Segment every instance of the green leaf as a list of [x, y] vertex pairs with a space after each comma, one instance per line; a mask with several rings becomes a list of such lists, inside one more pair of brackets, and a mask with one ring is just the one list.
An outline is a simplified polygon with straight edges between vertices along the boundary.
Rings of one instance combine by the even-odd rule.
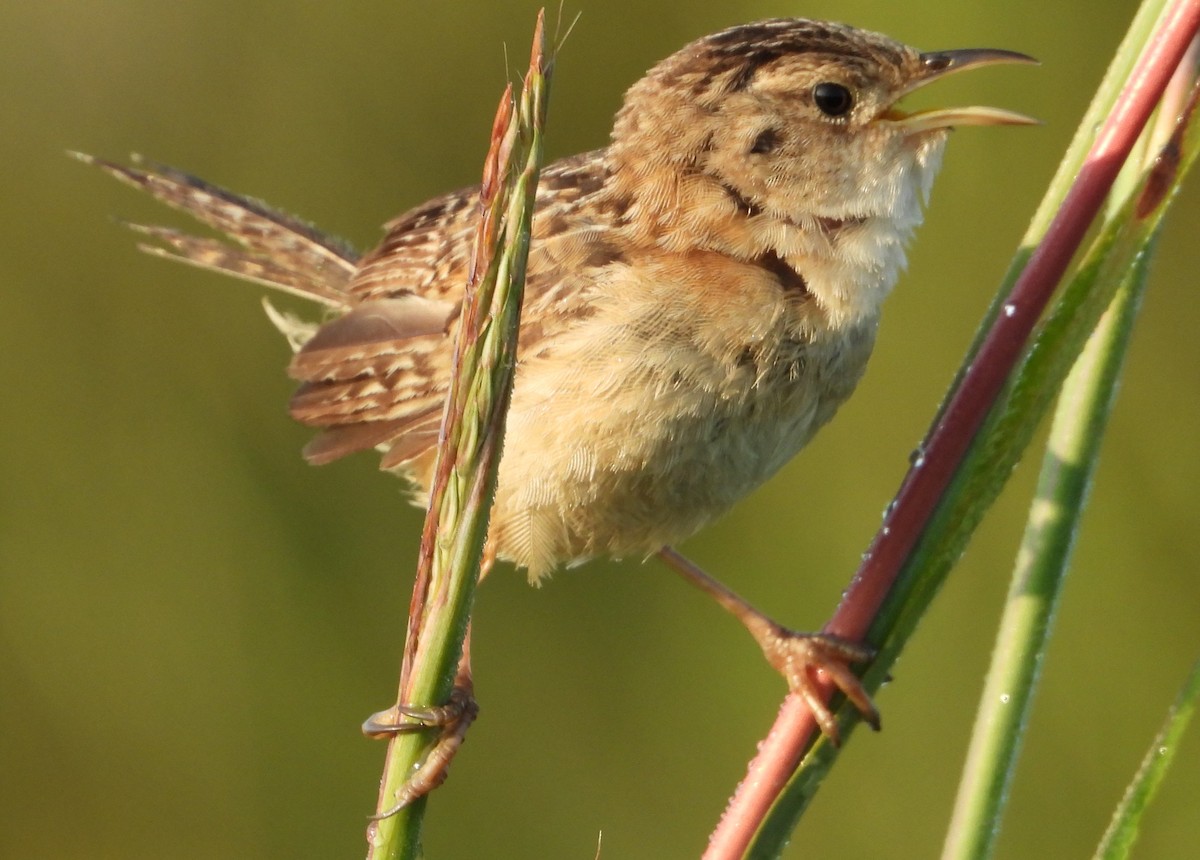
[[1119, 804], [1094, 856], [1095, 860], [1123, 860], [1127, 857], [1137, 836], [1139, 826], [1175, 755], [1182, 737], [1196, 709], [1200, 694], [1200, 661], [1196, 661], [1162, 727], [1154, 739], [1124, 796]]

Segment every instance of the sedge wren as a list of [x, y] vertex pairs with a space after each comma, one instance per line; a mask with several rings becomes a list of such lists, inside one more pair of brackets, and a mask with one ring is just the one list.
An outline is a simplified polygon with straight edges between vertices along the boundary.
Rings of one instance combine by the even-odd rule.
[[[1029, 56], [1001, 50], [919, 51], [885, 37], [839, 24], [781, 18], [732, 28], [695, 41], [656, 65], [626, 93], [608, 146], [545, 166], [537, 193], [515, 382], [489, 535], [490, 552], [527, 570], [531, 581], [598, 555], [642, 557], [656, 553], [715, 596], [747, 625], [794, 690], [809, 699], [825, 732], [837, 733], [831, 713], [814, 695], [813, 672], [824, 669], [873, 724], [879, 717], [847, 664], [870, 651], [820, 635], [794, 633], [766, 619], [670, 550], [762, 483], [799, 451], [855, 388], [872, 350], [882, 302], [895, 284], [952, 127], [1030, 123], [1017, 113], [978, 107], [905, 113], [897, 104], [906, 94], [950, 73], [994, 63], [1031, 62]], [[325, 306], [331, 319], [315, 327], [272, 314], [297, 350], [288, 372], [302, 384], [290, 403], [294, 418], [322, 430], [304, 452], [316, 464], [372, 447], [382, 452], [382, 467], [407, 477], [421, 497], [429, 484], [470, 252], [477, 188], [462, 189], [424, 203], [388, 223], [382, 244], [365, 255], [289, 216], [169, 168], [128, 167], [82, 157], [225, 234], [233, 243], [158, 227], [134, 227], [156, 242], [145, 250], [300, 295]]]

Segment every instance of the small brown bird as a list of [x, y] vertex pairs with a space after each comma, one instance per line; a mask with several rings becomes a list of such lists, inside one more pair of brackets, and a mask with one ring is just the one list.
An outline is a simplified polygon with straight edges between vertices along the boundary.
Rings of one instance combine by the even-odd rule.
[[[608, 146], [546, 166], [538, 189], [516, 377], [488, 544], [496, 555], [526, 569], [532, 582], [598, 555], [642, 557], [659, 552], [741, 617], [795, 690], [813, 701], [812, 672], [825, 669], [873, 723], [878, 715], [846, 663], [870, 653], [826, 637], [791, 632], [767, 620], [670, 550], [770, 477], [806, 444], [855, 388], [872, 350], [882, 302], [895, 284], [952, 126], [1032, 123], [1021, 115], [980, 107], [905, 113], [897, 104], [908, 93], [948, 74], [988, 64], [1032, 61], [1024, 55], [1001, 50], [918, 51], [880, 35], [833, 23], [782, 18], [739, 26], [697, 40], [655, 66], [627, 92]], [[388, 224], [382, 245], [364, 256], [293, 218], [169, 168], [126, 167], [82, 157], [229, 236], [236, 244], [157, 227], [134, 228], [161, 243], [144, 249], [303, 296], [326, 306], [333, 319], [314, 327], [272, 314], [297, 349], [289, 371], [301, 384], [290, 405], [293, 417], [322, 431], [304, 451], [311, 463], [325, 463], [356, 451], [377, 447], [384, 467], [407, 477], [422, 494], [428, 487], [470, 250], [477, 188], [466, 188], [418, 206]], [[831, 713], [816, 701], [823, 730], [837, 731]]]

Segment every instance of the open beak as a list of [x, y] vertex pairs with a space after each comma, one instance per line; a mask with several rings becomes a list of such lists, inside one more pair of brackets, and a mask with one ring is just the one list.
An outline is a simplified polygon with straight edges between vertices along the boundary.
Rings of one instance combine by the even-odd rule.
[[[924, 110], [907, 113], [893, 106], [880, 119], [894, 123], [910, 133], [914, 133], [966, 125], [1038, 125], [1040, 121], [1022, 114], [997, 108], [977, 106]], [[923, 71], [900, 96], [904, 95], [950, 74], [969, 69], [998, 64], [1038, 64], [1037, 60], [1021, 53], [997, 49], [964, 49], [920, 54]]]

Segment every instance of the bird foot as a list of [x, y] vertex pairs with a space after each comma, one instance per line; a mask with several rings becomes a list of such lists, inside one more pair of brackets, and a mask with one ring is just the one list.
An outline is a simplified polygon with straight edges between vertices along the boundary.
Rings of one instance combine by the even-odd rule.
[[880, 716], [869, 695], [851, 668], [851, 664], [870, 661], [875, 655], [874, 649], [832, 634], [795, 632], [778, 624], [668, 545], [661, 549], [659, 555], [665, 563], [687, 580], [708, 594], [742, 623], [758, 644], [771, 665], [784, 676], [791, 692], [801, 697], [812, 712], [820, 729], [836, 745], [840, 743], [840, 732], [832, 711], [825, 701], [827, 689], [817, 682], [821, 673], [854, 704], [868, 724], [876, 730], [880, 728]]
[[446, 705], [423, 707], [399, 704], [371, 716], [364, 723], [362, 728], [367, 737], [380, 738], [440, 727], [441, 733], [420, 764], [393, 796], [393, 806], [370, 817], [374, 821], [390, 817], [438, 787], [446, 780], [450, 764], [464, 740], [468, 729], [478, 715], [479, 707], [468, 687], [455, 686]]
[[756, 636], [768, 661], [784, 676], [792, 693], [800, 696], [812, 712], [821, 730], [835, 746], [840, 744], [840, 731], [833, 713], [825, 699], [817, 680], [819, 674], [823, 674], [857, 709], [868, 724], [877, 732], [881, 727], [880, 714], [860, 680], [851, 668], [851, 664], [867, 662], [875, 656], [874, 649], [831, 634], [798, 632], [776, 625], [763, 634]]

